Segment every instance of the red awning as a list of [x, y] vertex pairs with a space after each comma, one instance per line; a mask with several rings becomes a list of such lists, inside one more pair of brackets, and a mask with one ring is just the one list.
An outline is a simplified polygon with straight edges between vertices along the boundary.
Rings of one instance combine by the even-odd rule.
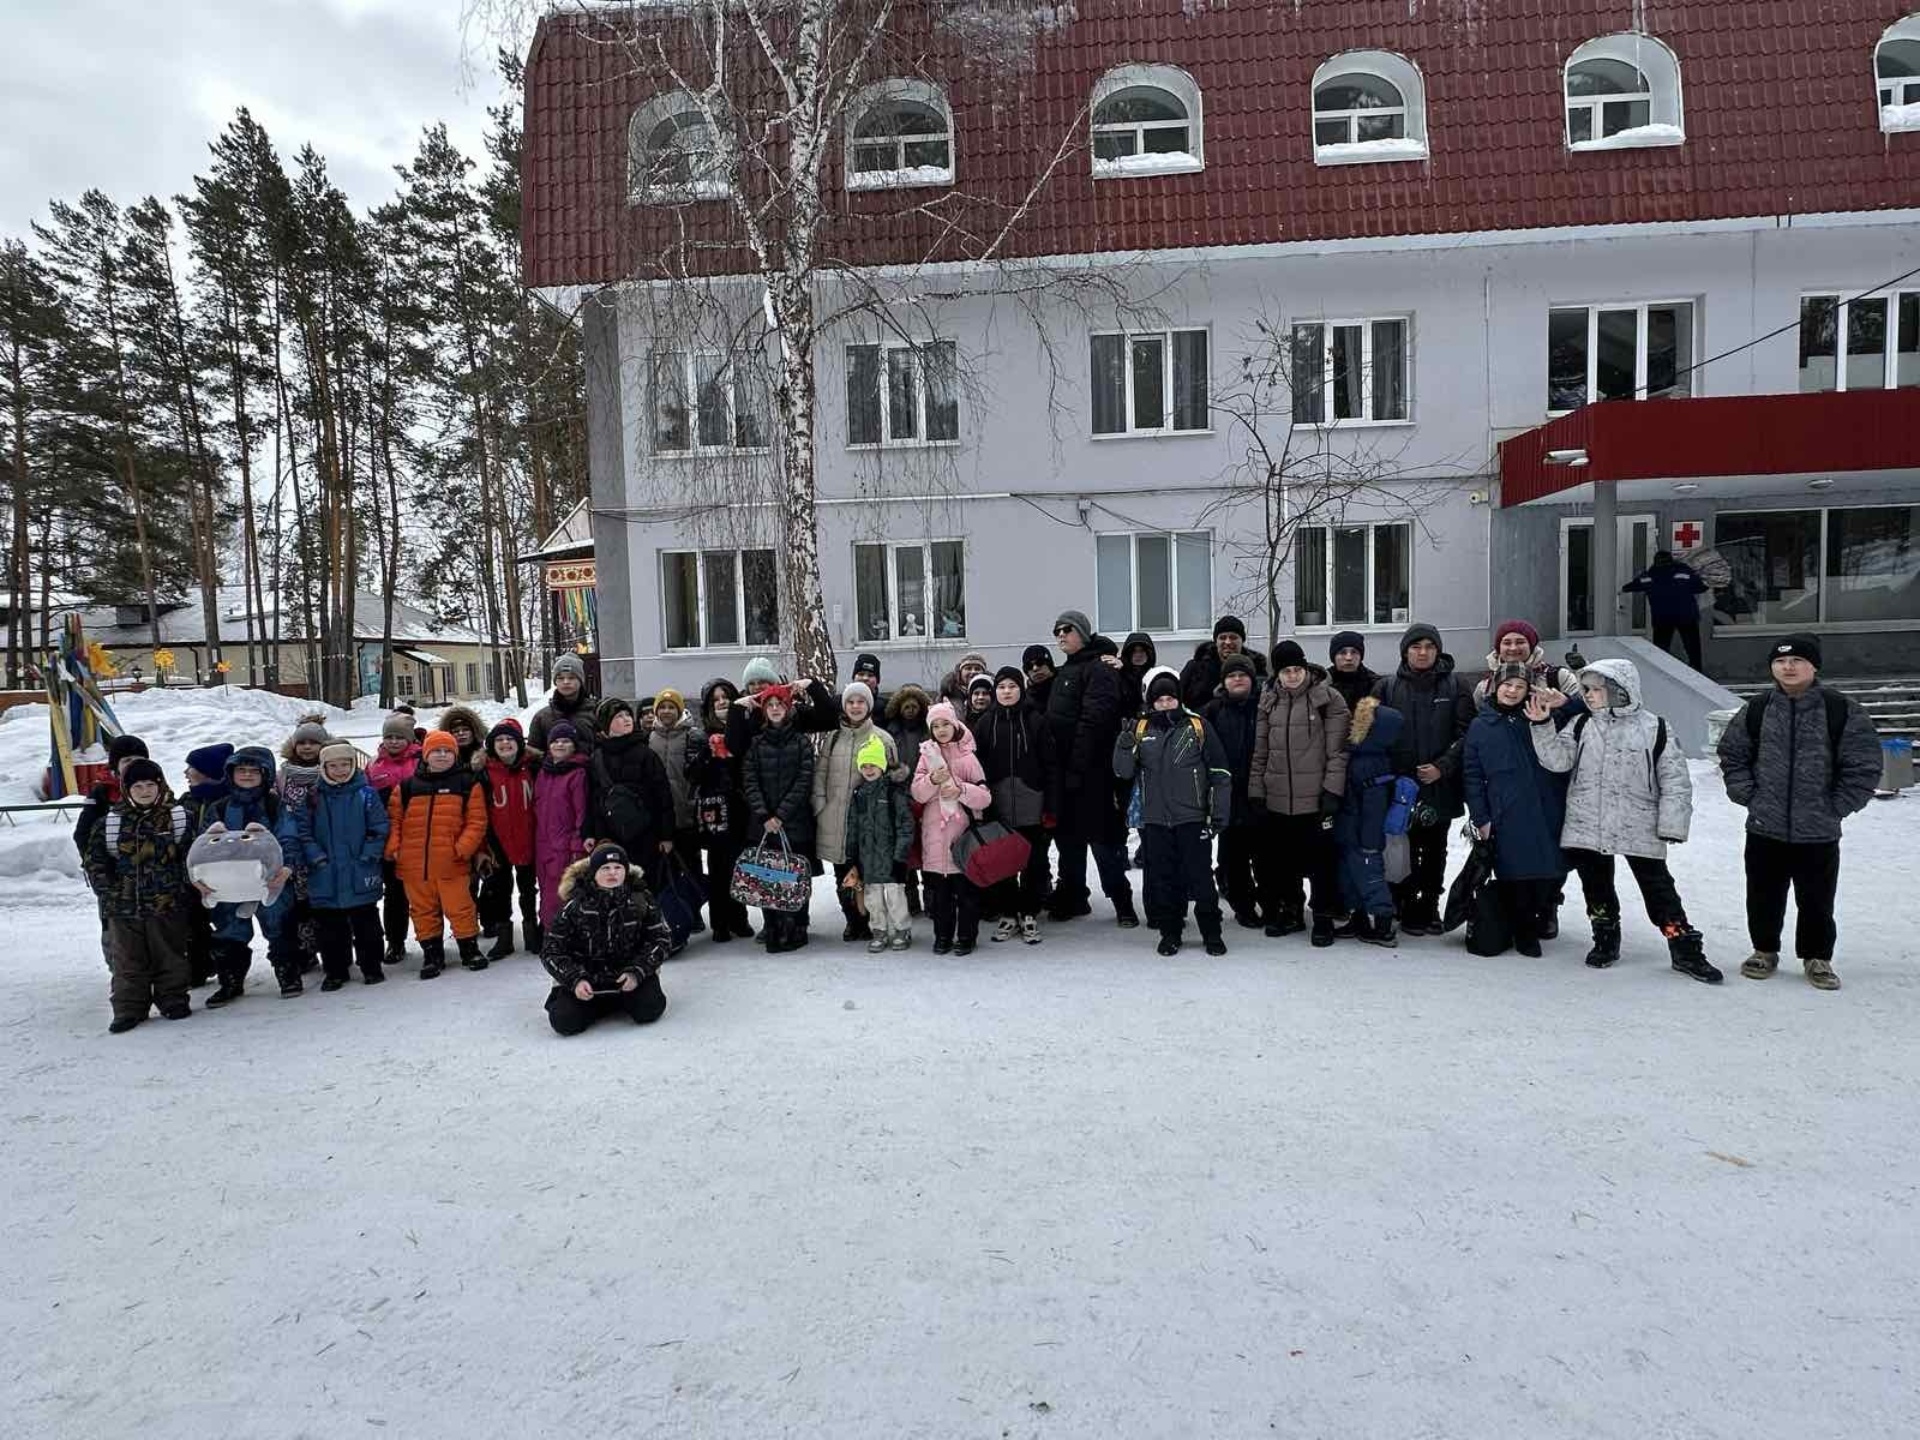
[[[1592, 404], [1502, 442], [1500, 452], [1502, 508], [1549, 499], [1593, 482], [1682, 481], [1734, 476], [1831, 475], [1920, 468], [1920, 388], [1603, 402]], [[1589, 462], [1583, 466], [1549, 463], [1548, 454], [1561, 451], [1585, 451]]]

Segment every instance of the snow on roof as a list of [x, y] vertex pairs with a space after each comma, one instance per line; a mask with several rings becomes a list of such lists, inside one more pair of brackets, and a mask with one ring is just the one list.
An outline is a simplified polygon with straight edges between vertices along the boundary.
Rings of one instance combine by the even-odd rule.
[[1684, 130], [1679, 126], [1667, 123], [1654, 123], [1621, 130], [1601, 138], [1573, 143], [1570, 148], [1579, 152], [1678, 145], [1684, 142]]
[[1425, 142], [1417, 138], [1397, 137], [1317, 145], [1314, 152], [1316, 162], [1325, 165], [1426, 159], [1429, 153]]
[[594, 543], [591, 526], [591, 516], [587, 500], [582, 498], [538, 548], [520, 557], [524, 560], [533, 560], [592, 548]]

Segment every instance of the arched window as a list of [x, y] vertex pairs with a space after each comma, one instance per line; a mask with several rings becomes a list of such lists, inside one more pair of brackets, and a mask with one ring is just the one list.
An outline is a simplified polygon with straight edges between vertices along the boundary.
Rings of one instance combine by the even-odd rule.
[[1425, 159], [1428, 154], [1423, 80], [1417, 67], [1403, 56], [1381, 51], [1354, 51], [1335, 56], [1321, 65], [1313, 80], [1313, 133], [1317, 164], [1367, 163]]
[[690, 96], [677, 92], [656, 98], [636, 112], [629, 127], [630, 167], [630, 198], [639, 201], [667, 202], [722, 197], [729, 192], [713, 133]]
[[938, 87], [919, 81], [892, 80], [866, 88], [849, 107], [845, 152], [846, 185], [850, 189], [894, 188], [925, 185], [951, 185], [954, 177], [953, 153], [954, 142], [951, 112]]
[[1684, 140], [1678, 62], [1672, 51], [1658, 40], [1634, 32], [1594, 39], [1579, 47], [1567, 61], [1565, 73], [1566, 136], [1569, 147], [1576, 150], [1629, 148], [1680, 144]]
[[1188, 74], [1170, 66], [1124, 66], [1107, 73], [1096, 87], [1090, 116], [1094, 175], [1098, 176], [1183, 173], [1203, 169], [1203, 140], [1199, 89]]
[[1876, 48], [1875, 70], [1881, 129], [1886, 132], [1920, 131], [1920, 14], [1896, 22], [1887, 29]]

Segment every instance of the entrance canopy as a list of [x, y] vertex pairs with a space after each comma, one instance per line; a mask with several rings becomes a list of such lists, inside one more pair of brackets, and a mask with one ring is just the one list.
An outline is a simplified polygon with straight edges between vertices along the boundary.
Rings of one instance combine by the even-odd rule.
[[[1595, 482], [1610, 482], [1622, 507], [1681, 499], [1800, 494], [1843, 476], [1896, 471], [1920, 478], [1920, 388], [1603, 402], [1590, 404], [1501, 443], [1501, 506], [1593, 503]], [[1876, 478], [1906, 478], [1886, 472]]]

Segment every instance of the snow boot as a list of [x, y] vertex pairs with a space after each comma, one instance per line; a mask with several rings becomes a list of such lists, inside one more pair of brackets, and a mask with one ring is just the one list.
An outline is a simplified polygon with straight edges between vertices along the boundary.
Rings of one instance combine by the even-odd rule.
[[222, 977], [216, 991], [205, 1000], [204, 1005], [207, 1009], [222, 1008], [242, 997], [244, 993], [244, 979]]
[[1157, 953], [1164, 957], [1170, 957], [1178, 954], [1181, 948], [1181, 940], [1178, 933], [1163, 933], [1157, 945]]
[[1778, 952], [1767, 952], [1755, 950], [1741, 966], [1740, 973], [1746, 978], [1758, 980], [1769, 978], [1776, 973], [1779, 962]]
[[1607, 910], [1589, 911], [1589, 918], [1594, 944], [1584, 960], [1588, 967], [1599, 969], [1609, 968], [1616, 963], [1620, 956], [1621, 932], [1618, 914]]
[[1249, 929], [1263, 929], [1264, 922], [1255, 909], [1249, 908], [1234, 909], [1233, 915], [1234, 921], [1239, 927]]
[[1131, 894], [1125, 894], [1114, 898], [1113, 902], [1118, 927], [1122, 929], [1139, 928], [1140, 922]]
[[463, 967], [476, 972], [487, 968], [489, 961], [480, 953], [478, 937], [456, 937], [456, 941], [461, 963]]
[[186, 1018], [192, 1013], [189, 1000], [184, 996], [160, 1006], [160, 1015], [164, 1020], [174, 1021]]
[[485, 953], [485, 959], [490, 962], [503, 959], [515, 953], [514, 942], [514, 928], [511, 921], [498, 926], [495, 942]]
[[990, 938], [993, 943], [1004, 943], [1016, 939], [1020, 933], [1020, 921], [1012, 916], [1002, 916], [998, 922], [994, 933]]
[[1542, 941], [1551, 941], [1557, 939], [1559, 934], [1558, 908], [1557, 904], [1543, 912], [1539, 918], [1538, 938]]
[[1366, 929], [1359, 931], [1357, 938], [1374, 945], [1385, 948], [1398, 948], [1397, 920], [1393, 915], [1371, 917], [1366, 923]]
[[279, 982], [279, 992], [283, 998], [302, 994], [304, 990], [302, 971], [297, 964], [278, 968], [275, 972]]
[[428, 980], [439, 976], [445, 968], [444, 941], [438, 939], [421, 943], [422, 959], [419, 975], [420, 980]]
[[524, 944], [528, 953], [537, 957], [541, 951], [544, 933], [540, 925], [531, 921], [525, 921], [522, 927]]
[[954, 946], [950, 940], [936, 936], [932, 946], [932, 953], [937, 956], [943, 956], [951, 954]]
[[1264, 928], [1265, 935], [1270, 938], [1281, 938], [1307, 929], [1302, 907], [1286, 904], [1277, 910]]
[[383, 956], [383, 963], [388, 966], [397, 966], [404, 962], [406, 955], [405, 942], [396, 942], [388, 945]]
[[1723, 979], [1722, 972], [1708, 962], [1704, 954], [1702, 935], [1696, 930], [1674, 930], [1668, 937], [1672, 969], [1704, 983], [1719, 984]]
[[1323, 911], [1315, 910], [1313, 918], [1310, 939], [1311, 945], [1315, 948], [1327, 948], [1332, 946], [1336, 937], [1336, 923], [1333, 916]]
[[1841, 983], [1829, 960], [1820, 958], [1803, 959], [1804, 972], [1808, 981], [1814, 988], [1825, 991], [1831, 991], [1841, 989]]
[[872, 939], [870, 919], [863, 917], [855, 917], [849, 919], [843, 931], [842, 940], [848, 943]]
[[320, 987], [321, 993], [333, 993], [345, 988], [347, 981], [344, 977], [329, 975], [323, 979]]
[[892, 934], [889, 940], [888, 947], [890, 951], [907, 951], [911, 945], [911, 930], [903, 930]]
[[143, 1023], [146, 1017], [129, 1016], [117, 1017], [111, 1021], [108, 1028], [110, 1034], [125, 1034]]
[[1019, 923], [1020, 937], [1025, 944], [1036, 945], [1042, 942], [1037, 916], [1033, 915], [1020, 916]]
[[381, 967], [377, 966], [363, 967], [362, 977], [364, 985], [375, 985], [383, 983], [387, 977]]
[[876, 933], [867, 945], [868, 954], [881, 954], [887, 949], [887, 936], [883, 933]]

